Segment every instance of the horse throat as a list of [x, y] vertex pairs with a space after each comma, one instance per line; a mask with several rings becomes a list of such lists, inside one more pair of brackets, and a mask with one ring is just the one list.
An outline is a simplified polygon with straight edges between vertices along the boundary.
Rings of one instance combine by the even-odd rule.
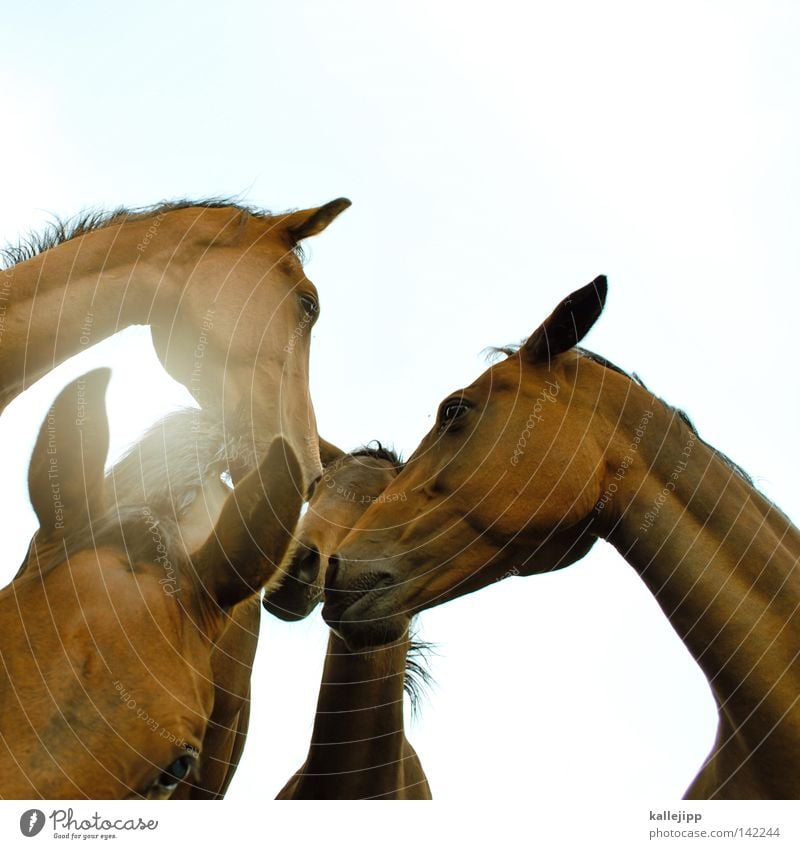
[[304, 769], [308, 779], [323, 786], [333, 781], [341, 798], [364, 798], [380, 796], [402, 788], [403, 761], [407, 756], [403, 713], [407, 642], [378, 649], [371, 653], [351, 653], [340, 639], [332, 634], [329, 641], [309, 753]]

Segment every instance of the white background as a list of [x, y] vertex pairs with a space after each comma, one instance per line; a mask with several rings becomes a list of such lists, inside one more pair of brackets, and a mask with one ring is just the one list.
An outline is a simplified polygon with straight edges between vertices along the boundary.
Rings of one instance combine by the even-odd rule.
[[[92, 207], [136, 206], [179, 197], [231, 195], [278, 212], [348, 196], [355, 204], [321, 236], [308, 243], [307, 273], [319, 288], [323, 310], [312, 343], [312, 390], [322, 435], [347, 449], [378, 437], [408, 455], [430, 426], [439, 400], [486, 368], [481, 351], [526, 336], [564, 295], [603, 272], [610, 277], [607, 310], [585, 344], [643, 378], [654, 392], [690, 413], [703, 437], [738, 461], [795, 520], [800, 514], [796, 482], [798, 287], [800, 6], [790, 2], [440, 2], [145, 3], [125, 7], [96, 2], [7, 6], [3, 13], [0, 64], [0, 234], [10, 241], [49, 219]], [[439, 645], [430, 667], [437, 682], [410, 731], [436, 798], [550, 805], [564, 801], [679, 799], [713, 742], [716, 713], [705, 680], [637, 578], [611, 547], [599, 542], [584, 561], [558, 574], [505, 582], [421, 616], [421, 635]], [[4, 580], [12, 578], [35, 524], [24, 498], [26, 465], [37, 428], [58, 388], [98, 359], [113, 364], [111, 425], [117, 454], [150, 421], [188, 396], [162, 376], [143, 329], [134, 329], [47, 379], [13, 404], [0, 420], [3, 471], [0, 507]], [[309, 737], [326, 634], [318, 615], [298, 625], [264, 622], [248, 747], [228, 798], [248, 801], [271, 798], [303, 760]]]

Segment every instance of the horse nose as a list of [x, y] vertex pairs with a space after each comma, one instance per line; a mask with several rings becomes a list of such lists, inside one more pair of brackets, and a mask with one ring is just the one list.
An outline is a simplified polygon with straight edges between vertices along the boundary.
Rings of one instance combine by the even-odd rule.
[[325, 579], [325, 590], [328, 591], [335, 589], [338, 582], [339, 574], [341, 567], [340, 557], [336, 554], [332, 554], [329, 559]]
[[300, 582], [311, 585], [315, 583], [318, 577], [320, 565], [320, 557], [318, 549], [312, 545], [308, 546], [296, 562], [295, 570], [293, 569], [294, 577]]

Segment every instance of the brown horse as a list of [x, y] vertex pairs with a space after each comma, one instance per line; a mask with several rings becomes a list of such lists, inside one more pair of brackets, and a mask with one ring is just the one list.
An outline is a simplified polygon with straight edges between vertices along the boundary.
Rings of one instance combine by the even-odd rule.
[[[190, 557], [198, 550], [213, 530], [230, 493], [229, 484], [233, 477], [241, 478], [256, 465], [250, 442], [243, 434], [225, 433], [222, 422], [206, 410], [184, 409], [172, 413], [155, 423], [111, 469], [106, 478], [111, 501], [119, 507], [144, 504], [156, 514], [170, 516], [175, 522], [183, 551]], [[215, 644], [211, 657], [211, 669], [214, 686], [214, 707], [204, 734], [202, 752], [196, 773], [180, 784], [170, 798], [221, 798], [225, 793], [238, 765], [248, 727], [251, 673], [258, 641], [260, 621], [260, 598], [253, 595], [227, 613], [225, 629]]]
[[302, 240], [319, 233], [351, 203], [342, 198], [320, 207], [276, 216], [225, 201], [168, 203], [142, 210], [120, 210], [106, 214], [88, 214], [4, 252], [9, 267], [0, 273], [0, 412], [20, 392], [66, 358], [132, 324], [150, 324], [155, 349], [167, 372], [189, 389], [202, 406], [216, 411], [235, 430], [251, 432], [259, 457], [277, 434], [283, 434], [301, 463], [306, 485], [321, 472], [315, 417], [308, 390], [309, 332], [319, 313], [319, 294], [303, 272], [298, 247]]
[[274, 578], [300, 509], [301, 470], [286, 441], [278, 437], [257, 470], [244, 477], [228, 498], [211, 535], [189, 560], [185, 555], [173, 517], [145, 505], [107, 508], [103, 471], [108, 445], [108, 426], [102, 403], [109, 372], [103, 368], [73, 382], [60, 394], [41, 427], [29, 469], [29, 495], [40, 525], [18, 577], [0, 593], [0, 797], [11, 798], [167, 798], [196, 767], [214, 698], [211, 670], [212, 646], [225, 628], [228, 612]]
[[[407, 634], [393, 644], [367, 652], [350, 652], [341, 639], [332, 633], [329, 639], [311, 741], [306, 761], [278, 795], [278, 799], [430, 799], [430, 789], [418, 757], [405, 735], [403, 711], [404, 689], [415, 698], [414, 682], [426, 672], [408, 653], [410, 646]], [[329, 557], [369, 505], [381, 499], [384, 488], [396, 477], [400, 466], [397, 456], [378, 445], [378, 449], [361, 449], [327, 466], [295, 534], [294, 555], [288, 556], [289, 592], [284, 591], [285, 584], [264, 599], [266, 609], [292, 620], [306, 614], [321, 600], [321, 586]]]
[[716, 745], [686, 795], [691, 798], [799, 798], [800, 790], [800, 587], [796, 567], [800, 552], [800, 533], [780, 510], [757, 491], [742, 470], [701, 439], [685, 415], [659, 400], [638, 381], [596, 355], [576, 347], [602, 313], [607, 285], [602, 277], [565, 299], [519, 349], [506, 349], [507, 356], [470, 385], [442, 401], [435, 425], [379, 502], [368, 510], [329, 565], [325, 617], [354, 649], [401, 638], [413, 613], [475, 590], [509, 574], [530, 575], [564, 567], [583, 557], [599, 536], [609, 541], [639, 573], [708, 679], [719, 709]]

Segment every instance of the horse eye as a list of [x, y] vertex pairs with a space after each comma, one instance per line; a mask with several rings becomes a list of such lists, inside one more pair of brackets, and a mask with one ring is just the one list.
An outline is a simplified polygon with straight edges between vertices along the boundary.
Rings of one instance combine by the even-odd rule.
[[194, 755], [183, 755], [175, 760], [161, 774], [156, 782], [160, 790], [169, 791], [173, 791], [177, 786], [179, 782], [187, 776], [191, 769], [195, 759]]
[[198, 491], [195, 489], [190, 489], [178, 500], [176, 507], [179, 514], [183, 513], [185, 511], [193, 504], [197, 497]]
[[439, 422], [440, 428], [446, 427], [458, 418], [465, 414], [472, 407], [461, 398], [445, 401], [441, 409], [439, 417]]
[[315, 298], [307, 294], [303, 294], [298, 297], [307, 315], [311, 317], [315, 317], [319, 310], [319, 305]]
[[316, 491], [319, 483], [322, 478], [322, 475], [320, 475], [312, 481], [308, 488], [305, 499], [306, 503], [310, 502], [313, 498]]

